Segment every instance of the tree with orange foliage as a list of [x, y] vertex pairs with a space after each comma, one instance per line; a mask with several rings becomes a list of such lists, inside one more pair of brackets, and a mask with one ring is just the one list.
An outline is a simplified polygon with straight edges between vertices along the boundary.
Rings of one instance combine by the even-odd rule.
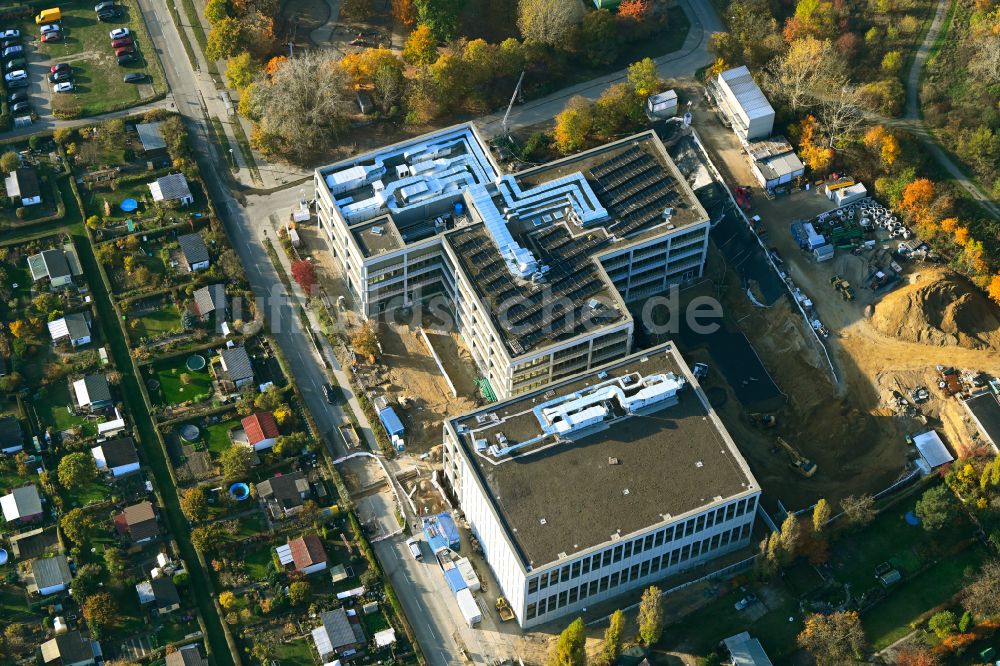
[[990, 298], [1000, 305], [1000, 273], [992, 277], [987, 290]]
[[799, 149], [802, 157], [806, 164], [810, 169], [819, 174], [824, 174], [831, 168], [835, 155], [835, 150], [815, 144], [815, 132], [817, 125], [815, 117], [808, 114], [800, 123]]
[[11, 323], [9, 327], [12, 335], [16, 338], [22, 338], [28, 334], [28, 327], [23, 320], [18, 319]]
[[964, 247], [969, 241], [970, 236], [969, 233], [969, 228], [960, 226], [954, 229], [954, 240], [957, 245]]
[[639, 22], [644, 21], [650, 8], [650, 4], [648, 0], [622, 0], [618, 8], [618, 14], [622, 17]]
[[925, 648], [910, 648], [896, 653], [895, 658], [895, 663], [899, 666], [935, 666], [939, 663], [937, 657]]
[[958, 218], [952, 217], [941, 220], [940, 225], [941, 230], [947, 233], [951, 233], [958, 227], [959, 223]]
[[867, 648], [867, 642], [856, 611], [833, 612], [829, 615], [813, 614], [806, 619], [804, 628], [797, 637], [797, 644], [808, 651], [820, 665], [853, 663], [864, 654]]
[[288, 58], [284, 54], [270, 58], [265, 66], [265, 72], [268, 76], [272, 76]]
[[920, 178], [911, 182], [904, 188], [900, 205], [900, 210], [910, 218], [915, 224], [927, 226], [933, 223], [931, 212], [931, 205], [934, 199], [936, 189], [934, 183], [926, 178]]
[[407, 27], [412, 27], [416, 21], [417, 15], [416, 9], [412, 0], [392, 0], [391, 5], [391, 14], [395, 19]]

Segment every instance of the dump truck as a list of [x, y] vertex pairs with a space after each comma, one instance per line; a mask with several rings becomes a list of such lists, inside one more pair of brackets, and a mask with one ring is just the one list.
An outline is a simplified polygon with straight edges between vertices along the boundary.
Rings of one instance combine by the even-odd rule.
[[790, 460], [789, 465], [797, 472], [804, 477], [809, 478], [813, 476], [817, 470], [817, 465], [813, 462], [805, 457], [793, 446], [781, 437], [777, 437], [777, 443], [788, 455]]
[[497, 598], [495, 606], [499, 614], [501, 621], [505, 622], [514, 619], [515, 615], [509, 603], [503, 595]]

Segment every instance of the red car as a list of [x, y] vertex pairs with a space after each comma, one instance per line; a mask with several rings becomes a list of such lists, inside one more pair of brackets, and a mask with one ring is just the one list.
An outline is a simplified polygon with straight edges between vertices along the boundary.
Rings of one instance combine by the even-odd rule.
[[41, 41], [46, 43], [51, 42], [58, 42], [61, 38], [61, 32], [57, 31], [45, 33], [40, 37]]
[[111, 46], [116, 49], [126, 46], [130, 46], [134, 44], [133, 38], [130, 36], [126, 36], [112, 41]]
[[126, 46], [115, 49], [115, 56], [120, 57], [127, 54], [131, 54], [135, 53], [134, 47], [130, 45], [131, 46]]
[[66, 63], [58, 63], [50, 67], [50, 73], [54, 74], [58, 72], [65, 71], [71, 71], [71, 66]]

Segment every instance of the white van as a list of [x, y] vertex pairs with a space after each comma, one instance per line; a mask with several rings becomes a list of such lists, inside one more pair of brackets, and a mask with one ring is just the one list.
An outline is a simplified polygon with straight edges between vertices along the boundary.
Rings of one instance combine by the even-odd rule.
[[420, 540], [416, 537], [411, 537], [406, 543], [414, 559], [418, 560], [422, 560], [422, 550], [420, 544]]

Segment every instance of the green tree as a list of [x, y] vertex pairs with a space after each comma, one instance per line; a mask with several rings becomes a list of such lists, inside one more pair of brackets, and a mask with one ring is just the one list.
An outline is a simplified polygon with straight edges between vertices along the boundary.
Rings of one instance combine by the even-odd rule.
[[72, 581], [72, 597], [78, 604], [82, 605], [85, 600], [100, 590], [105, 574], [103, 567], [99, 564], [93, 563], [88, 563], [79, 567]]
[[410, 64], [419, 65], [429, 65], [437, 59], [438, 53], [437, 41], [428, 25], [423, 24], [417, 26], [406, 39], [402, 53], [403, 59]]
[[263, 71], [261, 64], [257, 61], [248, 53], [245, 52], [229, 58], [227, 62], [226, 71], [226, 78], [230, 86], [238, 91], [242, 91], [253, 82], [256, 77], [260, 75]]
[[53, 135], [53, 139], [60, 145], [65, 145], [71, 141], [76, 136], [76, 132], [75, 128], [60, 127], [55, 129]]
[[308, 602], [311, 597], [311, 588], [308, 582], [304, 581], [295, 581], [289, 587], [288, 597], [290, 603], [294, 606], [302, 605]]
[[950, 611], [942, 611], [932, 616], [928, 622], [929, 627], [940, 640], [955, 632], [957, 625], [957, 619], [955, 614]]
[[895, 75], [899, 73], [903, 64], [903, 56], [901, 52], [897, 50], [893, 50], [887, 52], [883, 57], [881, 64], [881, 69], [888, 74]]
[[370, 321], [366, 321], [356, 333], [351, 337], [351, 345], [353, 350], [360, 355], [372, 359], [376, 358], [379, 352], [379, 341], [377, 333]]
[[20, 159], [16, 152], [12, 151], [8, 151], [0, 155], [0, 170], [6, 173], [14, 172], [20, 165]]
[[596, 101], [593, 108], [593, 130], [599, 134], [608, 138], [612, 138], [618, 135], [638, 128], [644, 122], [643, 106], [641, 101], [627, 84], [614, 84], [604, 91]]
[[201, 552], [207, 555], [215, 552], [222, 546], [226, 538], [225, 530], [217, 523], [210, 523], [208, 524], [196, 527], [191, 530], [191, 543]]
[[93, 522], [89, 515], [79, 508], [74, 508], [62, 516], [60, 520], [60, 527], [64, 535], [77, 546], [81, 547], [85, 545], [87, 541], [89, 532], [94, 526]]
[[110, 573], [115, 576], [122, 574], [125, 571], [127, 563], [124, 553], [118, 547], [109, 547], [104, 549], [104, 560], [105, 566]]
[[57, 467], [57, 477], [61, 485], [68, 489], [73, 489], [96, 479], [97, 475], [96, 463], [90, 454], [82, 452], [67, 454], [59, 463]]
[[661, 85], [655, 62], [648, 57], [629, 66], [628, 71], [628, 79], [629, 83], [637, 95], [643, 99], [658, 92]]
[[436, 39], [440, 41], [448, 41], [456, 37], [458, 33], [459, 14], [462, 7], [462, 0], [414, 0], [418, 24], [428, 26]]
[[235, 481], [245, 479], [252, 469], [253, 461], [253, 452], [250, 447], [234, 445], [224, 451], [220, 456], [220, 462], [222, 469], [222, 475], [228, 481]]
[[812, 518], [813, 531], [817, 533], [824, 532], [832, 514], [832, 510], [826, 500], [822, 498], [818, 500], [813, 509]]
[[586, 45], [584, 56], [590, 64], [597, 66], [612, 64], [618, 58], [619, 25], [617, 19], [606, 9], [586, 13], [581, 26], [581, 42]]
[[549, 666], [585, 666], [586, 662], [585, 644], [586, 640], [585, 625], [582, 618], [577, 618], [564, 629], [554, 647], [548, 662]]
[[930, 531], [936, 531], [952, 523], [958, 515], [958, 506], [953, 494], [947, 486], [939, 485], [925, 491], [916, 504], [915, 513], [920, 518], [923, 528]]
[[192, 522], [199, 522], [205, 520], [208, 516], [208, 496], [203, 486], [196, 486], [183, 492], [180, 499], [180, 504], [182, 511], [187, 519]]
[[625, 625], [625, 618], [622, 610], [616, 610], [610, 617], [608, 626], [604, 635], [601, 653], [602, 661], [610, 666], [616, 664], [621, 652], [622, 644], [622, 636]]
[[229, 0], [207, 0], [204, 9], [205, 16], [211, 24], [215, 24], [232, 15]]
[[645, 646], [651, 646], [658, 642], [663, 632], [664, 622], [661, 590], [655, 586], [651, 586], [643, 592], [638, 611], [639, 639]]
[[225, 17], [213, 25], [208, 35], [205, 50], [205, 55], [212, 60], [221, 60], [236, 56], [246, 50], [244, 39], [244, 27], [240, 20], [232, 17]]
[[591, 105], [584, 97], [573, 97], [568, 101], [565, 109], [556, 116], [556, 125], [554, 131], [554, 143], [558, 150], [566, 154], [578, 151], [585, 147], [594, 123], [593, 110]]
[[960, 619], [958, 624], [958, 628], [959, 632], [964, 633], [968, 632], [973, 624], [973, 617], [971, 613], [967, 611], [964, 611]]

